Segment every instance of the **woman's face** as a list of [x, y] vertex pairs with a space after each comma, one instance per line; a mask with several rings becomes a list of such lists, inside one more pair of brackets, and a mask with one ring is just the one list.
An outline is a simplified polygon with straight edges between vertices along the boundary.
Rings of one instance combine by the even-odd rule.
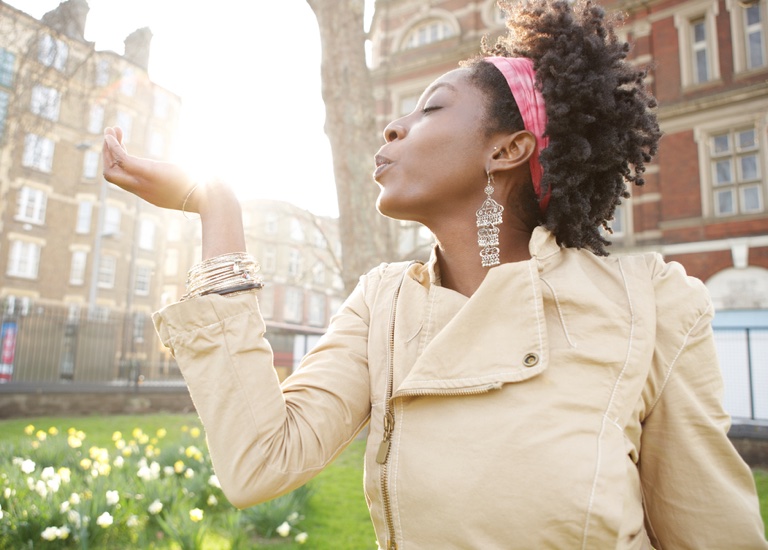
[[440, 77], [425, 90], [413, 112], [390, 123], [383, 132], [386, 142], [377, 155], [374, 178], [381, 188], [377, 206], [381, 213], [392, 218], [418, 221], [430, 227], [437, 221], [450, 219], [451, 214], [473, 212], [482, 204], [486, 179], [485, 169], [491, 152], [490, 141], [484, 130], [485, 98], [481, 91], [468, 81], [469, 69], [457, 69]]

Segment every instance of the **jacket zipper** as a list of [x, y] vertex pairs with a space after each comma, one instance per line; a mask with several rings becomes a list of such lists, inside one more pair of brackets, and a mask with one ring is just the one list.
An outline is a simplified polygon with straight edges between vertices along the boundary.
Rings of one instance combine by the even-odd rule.
[[397, 301], [407, 272], [415, 262], [411, 262], [406, 267], [393, 296], [391, 308], [388, 335], [387, 378], [385, 401], [383, 437], [375, 460], [381, 465], [381, 474], [380, 479], [383, 509], [387, 531], [386, 550], [397, 550], [397, 544], [395, 538], [393, 513], [388, 484], [388, 460], [390, 452], [392, 433], [394, 429], [395, 420], [391, 405], [391, 398], [393, 393], [394, 375], [394, 338]]
[[[411, 266], [418, 262], [412, 262], [405, 268], [400, 282], [393, 296], [389, 322], [387, 368], [387, 381], [383, 425], [384, 429], [382, 439], [376, 457], [377, 463], [381, 465], [380, 485], [383, 509], [387, 531], [386, 550], [397, 550], [398, 546], [395, 538], [394, 519], [389, 489], [388, 470], [388, 459], [390, 455], [391, 440], [395, 425], [395, 418], [392, 403], [394, 376], [394, 345], [396, 312], [399, 295], [406, 275]], [[461, 389], [431, 390], [407, 390], [400, 393], [397, 397], [416, 396], [456, 396], [480, 394], [501, 388], [502, 384], [498, 382], [492, 382], [484, 385], [471, 388]]]

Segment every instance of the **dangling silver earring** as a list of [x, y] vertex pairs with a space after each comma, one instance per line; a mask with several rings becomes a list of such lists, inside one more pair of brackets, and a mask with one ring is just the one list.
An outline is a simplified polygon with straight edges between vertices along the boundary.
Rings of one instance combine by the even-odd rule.
[[500, 230], [496, 226], [502, 224], [502, 213], [504, 208], [491, 197], [494, 191], [492, 174], [487, 171], [488, 177], [487, 185], [484, 190], [487, 196], [482, 206], [477, 212], [478, 244], [482, 249], [480, 253], [483, 267], [492, 267], [500, 264], [499, 243], [499, 234]]

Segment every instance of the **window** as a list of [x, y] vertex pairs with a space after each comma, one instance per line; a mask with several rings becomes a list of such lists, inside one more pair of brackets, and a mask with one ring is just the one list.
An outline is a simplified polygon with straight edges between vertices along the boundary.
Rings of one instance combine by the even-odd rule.
[[100, 105], [93, 105], [90, 110], [89, 116], [89, 120], [87, 129], [89, 133], [99, 134], [103, 131], [104, 127], [104, 106]]
[[34, 134], [27, 134], [25, 137], [25, 144], [22, 161], [23, 166], [33, 168], [45, 172], [50, 172], [52, 168], [54, 149], [54, 142], [50, 139]]
[[106, 289], [110, 289], [114, 287], [117, 261], [116, 257], [107, 255], [100, 257], [97, 284], [98, 288]]
[[4, 86], [9, 88], [12, 87], [15, 67], [15, 55], [6, 49], [0, 48], [0, 86]]
[[135, 343], [140, 344], [144, 342], [144, 338], [146, 322], [147, 316], [141, 312], [136, 312], [133, 317], [133, 338]]
[[317, 285], [325, 285], [325, 276], [326, 268], [325, 264], [319, 261], [314, 265], [312, 269], [313, 283]]
[[93, 203], [89, 201], [81, 201], [78, 206], [77, 219], [75, 231], [78, 234], [86, 234], [90, 232], [91, 221], [92, 217]]
[[447, 22], [441, 21], [430, 21], [419, 25], [413, 28], [407, 35], [403, 43], [403, 49], [410, 49], [419, 47], [449, 38], [455, 34], [452, 28]]
[[179, 271], [179, 251], [176, 249], [168, 249], [165, 254], [164, 271], [164, 275], [171, 277], [178, 275]]
[[43, 224], [45, 220], [47, 201], [47, 195], [43, 190], [31, 188], [31, 187], [24, 186], [19, 189], [17, 196], [17, 209], [16, 218], [18, 221], [27, 222], [38, 224]]
[[97, 177], [100, 157], [99, 153], [95, 151], [86, 151], [84, 155], [83, 170], [83, 177], [86, 179], [93, 179]]
[[152, 271], [153, 271], [151, 266], [143, 265], [136, 265], [135, 292], [136, 295], [145, 296], [149, 295], [151, 283]]
[[292, 248], [289, 253], [288, 271], [288, 275], [295, 277], [301, 276], [302, 263], [301, 253], [298, 249]]
[[276, 250], [274, 246], [265, 246], [261, 260], [261, 266], [265, 273], [274, 273], [276, 269], [277, 258], [277, 254]]
[[764, 211], [760, 159], [760, 147], [758, 133], [755, 128], [745, 128], [710, 136], [710, 158], [714, 212], [715, 216], [725, 216], [758, 213]]
[[309, 302], [308, 323], [314, 326], [324, 326], [326, 319], [326, 298], [324, 294], [316, 293], [311, 293]]
[[131, 68], [127, 68], [122, 72], [122, 77], [120, 81], [121, 94], [131, 97], [135, 94], [136, 90], [136, 78], [135, 71]]
[[58, 121], [60, 109], [60, 95], [57, 89], [39, 85], [35, 85], [32, 90], [30, 110], [32, 113], [52, 121]]
[[700, 85], [720, 79], [720, 72], [718, 60], [718, 52], [716, 16], [718, 15], [718, 2], [711, 0], [705, 4], [701, 2], [690, 3], [678, 10], [673, 17], [678, 36], [678, 49], [680, 57], [681, 81], [683, 88]]
[[153, 221], [144, 219], [140, 221], [139, 236], [139, 247], [144, 250], [154, 250], [155, 230], [155, 225]]
[[38, 59], [43, 65], [54, 68], [59, 71], [64, 71], [68, 55], [68, 47], [66, 43], [60, 40], [56, 39], [49, 35], [45, 35], [41, 37], [39, 44]]
[[110, 75], [110, 66], [108, 61], [104, 59], [98, 61], [96, 66], [95, 85], [101, 87], [109, 85]]
[[7, 270], [7, 276], [12, 276], [30, 279], [36, 279], [38, 275], [39, 262], [41, 249], [39, 243], [16, 240], [12, 240], [10, 246]]
[[7, 118], [7, 114], [10, 97], [8, 93], [4, 91], [0, 91], [0, 139], [3, 137], [4, 133], [5, 126]]
[[709, 74], [709, 52], [708, 54], [705, 20], [703, 19], [691, 22], [692, 49], [693, 51], [693, 82], [700, 83], [706, 82], [710, 79]]
[[79, 250], [72, 253], [71, 262], [69, 281], [71, 285], [80, 285], [84, 284], [85, 273], [86, 269], [87, 253], [86, 251]]
[[121, 212], [119, 208], [115, 206], [107, 206], [105, 212], [104, 225], [101, 233], [106, 236], [116, 236], [120, 234]]
[[128, 113], [124, 111], [118, 111], [116, 119], [116, 125], [122, 129], [123, 133], [123, 142], [127, 143], [130, 139], [131, 132], [132, 126], [132, 116]]
[[303, 299], [304, 295], [302, 289], [287, 287], [285, 290], [285, 298], [283, 312], [283, 320], [287, 322], [300, 323], [303, 318]]
[[302, 242], [304, 239], [304, 232], [300, 220], [296, 218], [292, 218], [291, 221], [290, 233], [290, 237], [292, 240]]
[[765, 40], [763, 16], [762, 16], [760, 3], [757, 3], [743, 8], [743, 12], [745, 32], [745, 41], [747, 69], [754, 69], [765, 66], [766, 62]]
[[265, 234], [276, 234], [278, 231], [278, 216], [272, 213], [268, 213], [265, 218]]
[[169, 107], [168, 97], [162, 92], [158, 90], [155, 90], [154, 94], [153, 113], [155, 117], [160, 118], [166, 118], [168, 114], [168, 105]]

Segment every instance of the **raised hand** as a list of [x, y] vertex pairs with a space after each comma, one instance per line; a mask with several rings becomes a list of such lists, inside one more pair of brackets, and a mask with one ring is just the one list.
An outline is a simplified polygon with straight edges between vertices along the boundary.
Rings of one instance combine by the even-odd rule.
[[[183, 205], [186, 212], [198, 212], [197, 192], [189, 194], [193, 189], [194, 185], [189, 175], [177, 165], [134, 156], [130, 155], [122, 141], [123, 137], [122, 130], [118, 127], [105, 129], [103, 148], [103, 174], [106, 180], [139, 197], [154, 205], [165, 208], [181, 210]], [[183, 204], [188, 195], [189, 199]]]

